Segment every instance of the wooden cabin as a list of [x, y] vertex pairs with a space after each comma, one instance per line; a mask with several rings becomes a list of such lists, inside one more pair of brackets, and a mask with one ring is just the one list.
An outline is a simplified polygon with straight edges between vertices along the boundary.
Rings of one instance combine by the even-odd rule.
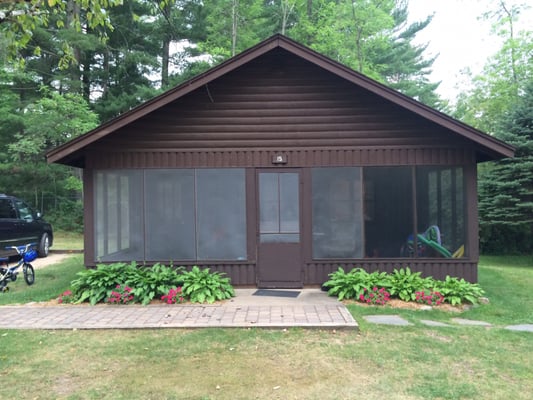
[[513, 156], [515, 148], [422, 104], [281, 35], [277, 35], [48, 153], [47, 161], [83, 168], [86, 266], [120, 261], [150, 264], [196, 265], [227, 273], [233, 284], [271, 288], [294, 288], [322, 284], [338, 267], [388, 271], [404, 266], [441, 280], [448, 274], [476, 283], [478, 256], [477, 163]]

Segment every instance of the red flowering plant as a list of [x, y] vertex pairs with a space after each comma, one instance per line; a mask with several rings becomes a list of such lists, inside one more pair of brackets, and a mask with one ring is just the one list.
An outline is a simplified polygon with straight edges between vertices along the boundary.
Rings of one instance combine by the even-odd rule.
[[184, 303], [185, 299], [184, 295], [182, 291], [182, 287], [178, 287], [176, 288], [170, 289], [167, 295], [162, 295], [161, 300], [168, 304], [175, 304]]
[[359, 301], [367, 304], [378, 305], [385, 305], [390, 299], [390, 293], [384, 288], [379, 288], [375, 285], [371, 290], [364, 288], [362, 293], [359, 297]]
[[57, 300], [59, 304], [69, 304], [74, 302], [75, 301], [74, 296], [71, 290], [67, 290], [60, 294]]
[[415, 301], [419, 303], [426, 304], [431, 306], [438, 305], [442, 304], [444, 301], [444, 297], [440, 292], [436, 291], [430, 291], [428, 294], [424, 291], [419, 291], [415, 293], [416, 297], [415, 296]]
[[134, 298], [133, 289], [126, 285], [122, 286], [123, 285], [117, 285], [115, 290], [111, 291], [110, 295], [106, 300], [107, 303], [114, 304], [128, 304], [134, 302]]

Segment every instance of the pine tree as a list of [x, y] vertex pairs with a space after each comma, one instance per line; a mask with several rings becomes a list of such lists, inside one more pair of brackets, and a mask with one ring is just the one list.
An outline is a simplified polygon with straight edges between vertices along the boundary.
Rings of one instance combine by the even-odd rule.
[[526, 87], [522, 96], [518, 98], [511, 112], [503, 117], [498, 136], [502, 139], [516, 147], [515, 157], [498, 161], [492, 167], [484, 169], [480, 174], [479, 196], [480, 224], [483, 235], [482, 247], [488, 251], [509, 252], [523, 252], [531, 254], [533, 250], [533, 79]]
[[394, 23], [394, 28], [389, 36], [387, 45], [373, 56], [374, 62], [388, 85], [393, 88], [432, 107], [443, 110], [446, 108], [446, 104], [435, 91], [440, 83], [433, 83], [428, 80], [435, 57], [427, 59], [423, 56], [428, 45], [417, 45], [413, 44], [416, 35], [431, 23], [432, 16], [428, 16], [425, 20], [408, 24], [408, 2], [399, 2], [393, 11]]

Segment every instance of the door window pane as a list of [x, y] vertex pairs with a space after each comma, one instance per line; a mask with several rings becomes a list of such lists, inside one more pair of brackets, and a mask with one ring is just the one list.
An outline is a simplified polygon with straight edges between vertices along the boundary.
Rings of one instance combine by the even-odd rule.
[[363, 258], [363, 217], [361, 168], [356, 167], [352, 168], [316, 168], [312, 170], [312, 199], [313, 257], [318, 259], [341, 258]]
[[270, 242], [287, 243], [298, 243], [300, 239], [299, 198], [299, 173], [281, 172], [283, 173], [259, 173], [260, 233], [260, 241], [264, 243]]
[[285, 233], [299, 233], [299, 193], [298, 174], [292, 173], [281, 173], [279, 176], [279, 195], [280, 199], [279, 203], [280, 217], [280, 222], [279, 231]]
[[154, 261], [173, 260], [192, 260], [196, 258], [195, 239], [196, 232], [195, 227], [195, 204], [194, 189], [195, 185], [194, 170], [190, 169], [169, 170], [146, 170], [145, 175], [145, 233], [146, 259]]
[[197, 171], [197, 241], [198, 259], [205, 260], [217, 259], [222, 260], [243, 260], [247, 259], [246, 244], [246, 211], [245, 176], [243, 169], [202, 169]]
[[280, 231], [279, 217], [280, 213], [278, 179], [278, 174], [274, 173], [259, 173], [259, 180], [260, 206], [260, 233], [279, 233]]

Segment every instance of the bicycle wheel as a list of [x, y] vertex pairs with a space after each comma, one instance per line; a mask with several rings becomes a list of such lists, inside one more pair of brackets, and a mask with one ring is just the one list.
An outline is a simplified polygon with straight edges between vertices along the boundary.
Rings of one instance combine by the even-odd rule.
[[32, 265], [28, 263], [25, 263], [23, 266], [24, 279], [28, 285], [32, 285], [34, 283], [35, 277], [34, 269]]

